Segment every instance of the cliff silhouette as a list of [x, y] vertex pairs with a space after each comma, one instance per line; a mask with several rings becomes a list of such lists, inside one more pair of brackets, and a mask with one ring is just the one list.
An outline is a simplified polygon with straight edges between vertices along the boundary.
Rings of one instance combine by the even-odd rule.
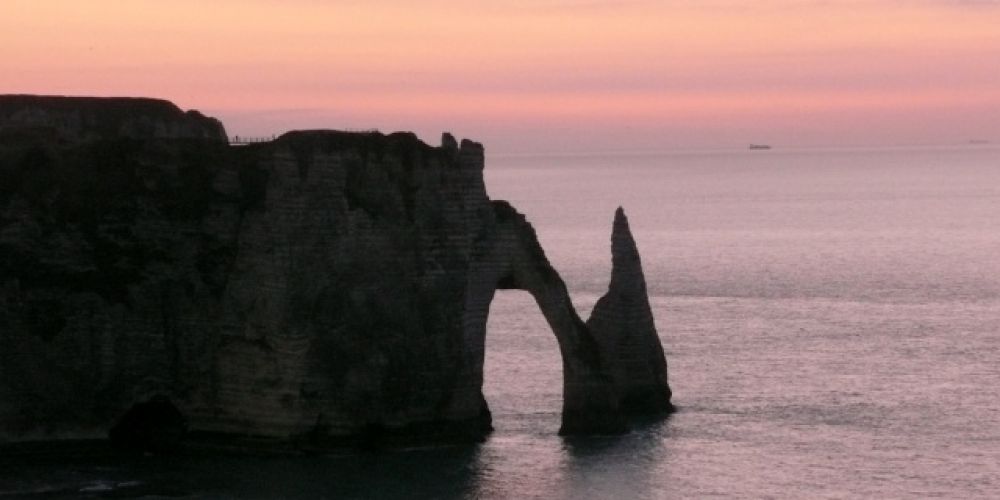
[[293, 131], [267, 142], [231, 147], [221, 122], [162, 100], [23, 96], [0, 96], [0, 443], [110, 437], [121, 447], [164, 451], [186, 443], [233, 448], [305, 450], [406, 439], [478, 440], [491, 430], [491, 416], [482, 392], [486, 318], [496, 289], [517, 288], [532, 293], [558, 340], [564, 371], [563, 434], [616, 433], [626, 429], [629, 414], [668, 414], [672, 409], [664, 355], [652, 319], [639, 257], [623, 211], [616, 213], [612, 242], [614, 268], [609, 290], [586, 323], [575, 312], [562, 279], [549, 263], [528, 221], [508, 203], [489, 199], [483, 182], [484, 150], [481, 144], [443, 134], [441, 146], [431, 147], [409, 133]]

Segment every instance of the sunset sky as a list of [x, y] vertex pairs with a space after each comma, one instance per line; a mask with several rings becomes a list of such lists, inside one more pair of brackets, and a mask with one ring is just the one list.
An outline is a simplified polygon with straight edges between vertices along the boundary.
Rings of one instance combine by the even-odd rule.
[[790, 146], [876, 144], [949, 144], [984, 138], [1000, 143], [1000, 2], [983, 0], [678, 0], [656, 1], [556, 0], [471, 1], [173, 0], [3, 0], [0, 13], [0, 93], [19, 93], [161, 97], [223, 119], [230, 134], [269, 135], [296, 128], [412, 130], [433, 144], [444, 129], [485, 142], [491, 151], [504, 153], [743, 146], [751, 141]]

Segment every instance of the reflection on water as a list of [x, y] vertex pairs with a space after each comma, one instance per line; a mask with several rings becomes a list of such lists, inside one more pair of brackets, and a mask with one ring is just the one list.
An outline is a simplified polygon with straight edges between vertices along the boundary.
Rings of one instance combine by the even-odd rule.
[[564, 439], [554, 436], [497, 436], [482, 444], [351, 453], [308, 457], [182, 457], [116, 456], [85, 463], [5, 464], [0, 481], [0, 497], [34, 495], [50, 498], [121, 498], [144, 497], [227, 498], [530, 498], [540, 496], [552, 498], [606, 498], [628, 492], [656, 492], [658, 480], [652, 477], [654, 464], [661, 461], [665, 448], [663, 439], [667, 422], [647, 424], [626, 436]]

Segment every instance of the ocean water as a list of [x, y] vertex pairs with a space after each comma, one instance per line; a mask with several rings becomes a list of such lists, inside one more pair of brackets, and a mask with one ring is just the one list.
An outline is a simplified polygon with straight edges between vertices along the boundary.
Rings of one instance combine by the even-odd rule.
[[487, 187], [492, 198], [508, 199], [533, 222], [550, 260], [563, 276], [583, 317], [606, 288], [610, 272], [610, 231], [614, 208], [623, 204], [642, 255], [653, 311], [666, 350], [677, 413], [665, 421], [642, 423], [625, 436], [565, 439], [557, 436], [561, 398], [561, 367], [555, 340], [527, 292], [501, 291], [492, 305], [488, 329], [485, 391], [497, 429], [483, 444], [309, 457], [256, 457], [183, 460], [161, 457], [59, 466], [27, 464], [0, 470], [0, 496], [242, 498], [933, 498], [996, 498], [1000, 493], [1000, 147], [968, 147], [587, 154], [551, 156], [487, 156]]

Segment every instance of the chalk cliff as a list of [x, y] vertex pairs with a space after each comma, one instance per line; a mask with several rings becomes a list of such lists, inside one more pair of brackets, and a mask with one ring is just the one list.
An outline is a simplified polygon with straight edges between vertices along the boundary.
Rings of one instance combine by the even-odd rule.
[[441, 146], [432, 148], [408, 133], [290, 132], [268, 143], [230, 147], [220, 122], [158, 100], [0, 96], [0, 442], [110, 436], [123, 446], [165, 450], [187, 432], [189, 442], [306, 449], [387, 438], [479, 439], [491, 429], [490, 413], [481, 392], [487, 313], [496, 289], [517, 288], [531, 292], [558, 339], [564, 370], [563, 434], [623, 431], [628, 412], [668, 410], [670, 395], [662, 349], [653, 324], [636, 249], [621, 211], [615, 217], [612, 285], [588, 324], [581, 320], [525, 218], [505, 202], [489, 200], [483, 181], [484, 151], [480, 144], [444, 135]]

